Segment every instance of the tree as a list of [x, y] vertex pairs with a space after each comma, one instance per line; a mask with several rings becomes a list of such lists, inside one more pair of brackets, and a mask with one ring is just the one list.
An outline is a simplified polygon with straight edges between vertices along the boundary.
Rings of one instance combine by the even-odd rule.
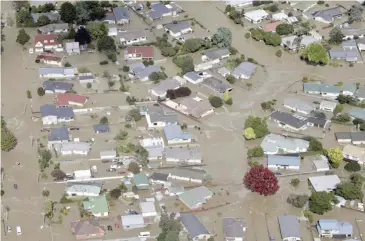
[[54, 180], [64, 180], [62, 179], [66, 178], [66, 173], [63, 171], [59, 169], [55, 169], [51, 172], [51, 176], [54, 178], [56, 179]]
[[99, 123], [102, 124], [108, 124], [109, 122], [107, 117], [105, 116], [104, 116], [100, 119]]
[[220, 97], [216, 96], [210, 96], [209, 99], [210, 104], [215, 108], [221, 108], [219, 107], [223, 106], [223, 101]]
[[5, 152], [8, 152], [15, 148], [15, 147], [17, 144], [17, 140], [14, 135], [11, 131], [6, 128], [8, 127], [3, 127], [1, 130], [1, 150]]
[[339, 27], [335, 27], [330, 31], [329, 36], [329, 42], [333, 44], [338, 44], [342, 43], [343, 39], [343, 35], [340, 28]]
[[264, 40], [265, 44], [270, 45], [276, 47], [274, 46], [279, 46], [281, 43], [281, 38], [279, 34], [275, 33], [274, 33], [269, 32], [264, 34]]
[[163, 72], [154, 72], [149, 75], [149, 80], [153, 81], [155, 83], [159, 83], [161, 79], [162, 80], [167, 78], [167, 77], [165, 73]]
[[174, 48], [171, 46], [165, 46], [167, 47], [162, 47], [161, 50], [161, 54], [165, 57], [171, 57], [175, 56], [177, 52], [176, 52], [175, 48]]
[[316, 139], [312, 137], [310, 137], [309, 142], [309, 146], [308, 151], [322, 151], [323, 149], [322, 143]]
[[192, 38], [194, 39], [189, 39], [185, 41], [182, 47], [182, 50], [187, 52], [190, 53], [194, 53], [198, 51], [202, 46], [204, 41], [201, 39], [195, 38], [197, 39]]
[[273, 13], [278, 11], [279, 9], [278, 5], [277, 4], [273, 4], [269, 6], [271, 7], [268, 8], [269, 11]]
[[44, 197], [48, 197], [50, 195], [50, 191], [48, 190], [42, 190], [42, 196]]
[[342, 112], [344, 108], [345, 107], [341, 104], [337, 104], [335, 108], [333, 113], [335, 114], [333, 115], [337, 115], [337, 114]]
[[30, 39], [30, 36], [26, 33], [25, 29], [20, 29], [18, 33], [18, 35], [16, 41], [18, 43], [22, 45], [26, 44]]
[[116, 47], [115, 42], [113, 38], [109, 36], [105, 36], [103, 37], [102, 37], [97, 41], [98, 51], [102, 52], [111, 53], [116, 51]]
[[71, 39], [74, 40], [76, 36], [76, 32], [74, 27], [71, 26], [69, 29], [67, 36], [67, 39]]
[[41, 15], [37, 21], [38, 26], [44, 26], [50, 24], [50, 20], [47, 16], [43, 15], [42, 16]]
[[98, 22], [94, 21], [96, 22], [88, 22], [87, 26], [86, 27], [87, 31], [90, 33], [93, 40], [97, 40], [102, 38], [108, 36], [108, 29], [104, 22]]
[[306, 205], [309, 200], [309, 196], [305, 194], [303, 195], [290, 194], [287, 199], [287, 203], [291, 204], [292, 205], [297, 208], [302, 208]]
[[129, 66], [123, 66], [122, 71], [125, 72], [129, 72], [130, 69]]
[[256, 135], [254, 129], [251, 127], [249, 127], [245, 129], [244, 132], [244, 136], [246, 140], [256, 139]]
[[149, 154], [147, 150], [142, 146], [141, 145], [137, 145], [136, 147], [135, 145], [135, 151], [137, 159], [144, 167], [148, 162], [148, 158]]
[[296, 178], [292, 179], [290, 183], [293, 187], [297, 187], [300, 183], [300, 179], [299, 178]]
[[26, 27], [35, 25], [34, 24], [33, 20], [30, 10], [29, 12], [29, 8], [23, 7], [16, 13], [16, 19], [17, 25]]
[[137, 122], [138, 121], [142, 119], [142, 117], [139, 110], [137, 109], [133, 109], [129, 111], [128, 114], [128, 115], [132, 117], [133, 120]]
[[187, 87], [180, 87], [176, 89], [171, 89], [167, 90], [167, 92], [166, 97], [170, 99], [174, 99], [182, 97], [186, 97], [191, 95], [191, 90]]
[[220, 47], [230, 47], [232, 43], [232, 32], [227, 28], [218, 28], [217, 33], [214, 34], [212, 38], [212, 43], [217, 46]]
[[118, 140], [126, 140], [128, 136], [128, 132], [124, 131], [125, 130], [120, 130], [118, 134], [116, 135], [115, 139]]
[[45, 89], [44, 91], [43, 87], [39, 87], [37, 90], [38, 97], [39, 96], [44, 96], [45, 94]]
[[359, 163], [355, 162], [352, 161], [352, 162], [347, 163], [344, 168], [346, 171], [351, 172], [357, 172], [361, 170], [361, 167]]
[[128, 167], [128, 171], [133, 172], [131, 173], [136, 174], [140, 173], [140, 169], [139, 165], [135, 162], [131, 162]]
[[193, 58], [189, 55], [183, 55], [179, 56], [175, 56], [173, 59], [173, 62], [179, 67], [181, 68], [182, 72], [182, 74], [184, 74], [188, 72], [194, 71], [194, 63]]
[[344, 198], [348, 200], [362, 200], [364, 195], [361, 189], [361, 186], [355, 184], [351, 182], [346, 182], [344, 183], [338, 184], [336, 189], [335, 190], [335, 194]]
[[362, 14], [364, 9], [360, 6], [356, 5], [353, 5], [349, 10], [348, 12], [349, 16], [349, 22], [351, 23], [357, 21], [362, 21]]
[[281, 57], [282, 55], [282, 51], [281, 50], [277, 50], [275, 54], [277, 57]]
[[331, 164], [334, 168], [338, 168], [343, 160], [343, 155], [342, 151], [338, 148], [331, 148], [326, 152], [328, 153], [327, 155], [331, 163]]
[[312, 192], [312, 194], [309, 200], [309, 210], [314, 213], [321, 215], [322, 215], [326, 212], [330, 211], [332, 208], [332, 201], [334, 198], [333, 194], [332, 193], [328, 193], [324, 191], [322, 192]]
[[146, 2], [146, 6], [149, 10], [151, 7], [151, 2], [149, 1]]
[[110, 196], [114, 199], [116, 200], [117, 199], [121, 196], [122, 192], [121, 193], [121, 189], [117, 188], [113, 189], [110, 191]]
[[86, 87], [89, 89], [93, 88], [92, 87], [92, 84], [91, 83], [87, 83]]
[[229, 74], [226, 78], [226, 79], [229, 83], [234, 84], [236, 82], [236, 78], [234, 76], [230, 75]]
[[329, 56], [327, 50], [319, 43], [312, 43], [302, 50], [302, 57], [307, 60], [314, 63], [323, 64], [328, 64], [329, 60]]
[[288, 24], [282, 23], [284, 24], [279, 24], [276, 28], [275, 32], [280, 35], [288, 35], [293, 33], [294, 31], [294, 26], [290, 24]]
[[246, 119], [246, 120], [244, 129], [245, 128], [246, 129], [250, 127], [255, 130], [254, 131], [256, 136], [256, 138], [260, 138], [268, 134], [269, 133], [267, 124], [265, 120], [258, 117], [250, 116]]
[[80, 26], [77, 31], [75, 35], [75, 42], [78, 42], [80, 46], [87, 45], [91, 43], [91, 36], [90, 34], [85, 27], [81, 26]]
[[362, 175], [358, 173], [355, 173], [351, 175], [350, 178], [351, 183], [352, 183], [361, 187], [362, 186], [365, 179]]
[[250, 31], [251, 35], [252, 38], [257, 41], [262, 41], [264, 38], [265, 32], [262, 30], [258, 28], [254, 29], [253, 29]]
[[252, 191], [266, 196], [275, 194], [279, 189], [277, 177], [275, 176], [273, 172], [266, 168], [261, 165], [253, 167], [245, 174], [244, 179], [244, 183], [248, 189], [249, 188]]
[[68, 23], [72, 23], [77, 19], [77, 15], [76, 10], [74, 5], [69, 2], [65, 2], [61, 5], [60, 12], [61, 20], [64, 22]]
[[253, 147], [255, 148], [248, 149], [247, 155], [249, 158], [254, 157], [260, 157], [264, 156], [264, 152], [262, 148], [263, 147], [257, 146], [259, 147]]

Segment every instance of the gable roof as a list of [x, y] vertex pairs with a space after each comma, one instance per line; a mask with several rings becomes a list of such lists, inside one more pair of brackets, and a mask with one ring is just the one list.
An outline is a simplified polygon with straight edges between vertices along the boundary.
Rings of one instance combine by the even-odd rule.
[[195, 149], [179, 148], [166, 148], [165, 151], [165, 158], [173, 158], [177, 159], [182, 162], [194, 159], [202, 160], [202, 156], [201, 152]]
[[229, 238], [244, 238], [245, 234], [246, 225], [246, 221], [244, 219], [234, 218], [223, 218], [223, 228], [224, 236], [226, 239]]
[[67, 93], [63, 94], [57, 94], [55, 98], [56, 100], [56, 105], [59, 106], [70, 105], [70, 102], [81, 104], [85, 104], [88, 99], [88, 97], [86, 96], [70, 93]]
[[121, 222], [123, 226], [128, 226], [141, 225], [145, 224], [145, 223], [144, 219], [142, 215], [128, 215], [124, 216], [121, 216]]
[[365, 33], [365, 29], [355, 28], [341, 28], [341, 31], [344, 36], [357, 36], [364, 35]]
[[297, 238], [301, 238], [302, 236], [300, 228], [300, 224], [298, 219], [296, 216], [292, 215], [281, 215], [283, 216], [279, 216], [278, 219], [280, 227], [281, 234], [283, 239], [288, 238], [293, 238], [291, 237]]
[[46, 33], [55, 31], [56, 30], [62, 30], [67, 29], [69, 28], [68, 23], [58, 23], [53, 24], [49, 24], [38, 28], [38, 31], [42, 33]]
[[187, 231], [191, 239], [195, 239], [197, 237], [201, 235], [209, 235], [209, 231], [207, 229], [204, 225], [204, 224], [200, 222], [198, 218], [194, 214], [190, 213], [182, 213], [179, 218], [184, 227]]
[[80, 42], [66, 42], [65, 47], [66, 47], [66, 51], [68, 52], [71, 51], [76, 51], [74, 50], [78, 51], [80, 50], [79, 43]]
[[174, 176], [191, 178], [192, 179], [201, 180], [203, 181], [206, 175], [207, 175], [205, 170], [200, 169], [186, 168], [181, 168], [177, 167], [179, 168], [175, 168], [170, 171], [170, 175]]
[[333, 219], [321, 219], [318, 221], [318, 225], [321, 230], [337, 230], [339, 235], [344, 235], [342, 234], [351, 235], [352, 237], [353, 231], [353, 227], [351, 223], [350, 222], [346, 222], [340, 221]]
[[83, 205], [84, 209], [89, 211], [94, 214], [102, 213], [106, 213], [109, 212], [108, 202], [105, 195], [99, 195], [101, 196], [94, 197], [90, 197], [89, 196], [88, 201], [83, 201]]
[[40, 67], [39, 69], [39, 73], [41, 76], [45, 75], [54, 74], [58, 74], [63, 75], [67, 77], [68, 76], [74, 76], [77, 72], [77, 68], [71, 67]]
[[174, 89], [176, 89], [180, 87], [181, 85], [181, 83], [177, 80], [174, 78], [169, 78], [165, 80], [156, 85], [155, 84], [151, 90], [152, 90], [158, 94], [158, 95], [162, 95], [166, 94], [167, 90]]
[[331, 22], [335, 19], [334, 18], [342, 15], [342, 12], [340, 7], [333, 7], [335, 8], [331, 8], [319, 11], [314, 12], [312, 15], [314, 18], [319, 17], [327, 21]]
[[115, 7], [117, 8], [113, 8], [113, 13], [115, 17], [116, 21], [125, 20], [130, 20], [129, 12], [128, 11], [126, 7]]
[[109, 132], [109, 125], [107, 124], [95, 124], [94, 126], [93, 124], [94, 132], [104, 133]]
[[151, 123], [157, 122], [174, 123], [178, 123], [178, 119], [176, 114], [177, 113], [166, 108], [160, 107], [162, 106], [158, 106], [150, 105], [152, 106], [148, 106], [147, 110]]
[[359, 57], [360, 59], [360, 54], [357, 49], [349, 50], [334, 50], [332, 49], [328, 51], [329, 54], [331, 59], [344, 59], [347, 61], [354, 61], [354, 58], [358, 59]]
[[162, 173], [160, 173], [154, 172], [149, 178], [153, 180], [162, 181], [168, 181], [168, 174]]
[[132, 30], [134, 31], [130, 31], [118, 33], [118, 35], [120, 39], [125, 39], [123, 40], [128, 41], [143, 37], [147, 37], [147, 32], [144, 30]]
[[99, 221], [96, 219], [87, 219], [85, 220], [80, 220], [72, 222], [71, 221], [71, 226], [72, 232], [74, 235], [81, 236], [92, 236], [96, 234], [97, 235], [105, 235], [105, 232], [101, 226], [99, 226]]
[[232, 88], [225, 80], [221, 80], [214, 77], [208, 77], [210, 78], [206, 78], [202, 83], [204, 83], [202, 84], [218, 92], [219, 93], [223, 94], [224, 92], [232, 90]]
[[274, 155], [268, 155], [267, 158], [267, 164], [269, 165], [288, 166], [294, 166], [299, 167], [300, 165], [300, 156], [292, 156]]
[[293, 115], [289, 113], [278, 111], [273, 111], [275, 112], [271, 113], [269, 117], [275, 120], [298, 129], [306, 125], [307, 124], [306, 119], [297, 115]]
[[230, 54], [229, 49], [227, 48], [221, 48], [217, 49], [212, 49], [208, 50], [203, 53], [205, 56], [209, 58], [209, 60], [214, 60], [222, 58], [224, 56], [226, 56]]
[[271, 153], [275, 153], [279, 151], [279, 149], [285, 150], [283, 151], [285, 152], [294, 153], [299, 152], [299, 151], [308, 149], [309, 145], [309, 142], [305, 140], [285, 137], [281, 135], [271, 133], [267, 135], [266, 135], [260, 146], [263, 148], [264, 152]]
[[57, 90], [70, 91], [72, 89], [73, 85], [74, 84], [66, 82], [60, 81], [55, 81], [47, 80], [43, 82], [43, 86], [44, 90], [49, 91], [55, 92]]
[[46, 46], [49, 45], [55, 45], [59, 44], [56, 34], [37, 34], [34, 39], [34, 43], [35, 45], [39, 42]]
[[133, 177], [135, 183], [137, 187], [140, 186], [149, 186], [149, 184], [147, 176], [143, 173], [137, 173], [139, 174], [134, 174]]
[[190, 208], [193, 208], [200, 204], [205, 203], [207, 198], [210, 198], [213, 194], [208, 188], [204, 186], [199, 186], [201, 187], [194, 188], [184, 192], [181, 194], [179, 194], [179, 198], [184, 204]]
[[177, 10], [177, 9], [171, 6], [173, 8], [169, 8], [165, 5], [164, 4], [159, 2], [160, 3], [152, 3], [150, 7], [151, 7], [151, 10], [146, 13], [147, 16], [153, 20], [158, 19], [163, 17], [163, 15], [174, 12], [178, 11]]
[[169, 124], [164, 127], [164, 132], [165, 136], [168, 141], [171, 140], [179, 139], [186, 140], [191, 139], [193, 138], [191, 134], [186, 132], [183, 132], [181, 129], [181, 127], [175, 124]]
[[334, 190], [337, 186], [337, 185], [341, 183], [341, 182], [338, 176], [336, 175], [327, 175], [323, 176], [316, 176], [310, 177], [308, 178], [316, 192], [326, 191], [326, 192]]
[[127, 54], [141, 54], [143, 58], [153, 58], [154, 56], [154, 48], [151, 46], [128, 46], [126, 52], [127, 50]]
[[155, 72], [162, 72], [162, 70], [160, 66], [146, 66], [148, 67], [139, 68], [135, 68], [133, 71], [136, 77], [141, 80], [146, 79], [144, 78], [149, 77], [149, 75]]
[[360, 108], [358, 107], [354, 107], [356, 108], [352, 108], [349, 113], [349, 114], [351, 117], [360, 119], [365, 120], [365, 109]]
[[178, 33], [183, 31], [184, 30], [188, 29], [192, 27], [190, 23], [187, 21], [180, 21], [182, 22], [174, 23], [170, 23], [165, 25], [164, 27], [170, 31], [170, 32], [174, 33]]
[[54, 105], [51, 105], [47, 104], [40, 107], [41, 116], [43, 117], [50, 116], [57, 116], [57, 118], [73, 118], [74, 116], [73, 109], [70, 107], [63, 107], [59, 108]]
[[62, 62], [63, 58], [63, 57], [52, 55], [45, 54], [41, 54], [37, 56], [37, 60], [44, 60], [53, 61]]
[[324, 118], [314, 117], [310, 116], [309, 118], [308, 116], [307, 122], [312, 124], [317, 125], [321, 127], [325, 127], [325, 126], [328, 122], [328, 120]]
[[254, 73], [256, 69], [256, 65], [250, 62], [242, 62], [240, 65], [233, 69], [232, 73], [230, 74], [235, 75], [241, 76], [242, 75], [249, 77], [251, 77]]
[[51, 128], [51, 129], [50, 133], [48, 137], [48, 141], [64, 141], [69, 140], [69, 133], [67, 128], [65, 127], [60, 127], [58, 128]]
[[284, 106], [288, 106], [304, 112], [309, 113], [315, 109], [315, 106], [311, 103], [300, 99], [294, 98], [285, 98], [284, 101]]

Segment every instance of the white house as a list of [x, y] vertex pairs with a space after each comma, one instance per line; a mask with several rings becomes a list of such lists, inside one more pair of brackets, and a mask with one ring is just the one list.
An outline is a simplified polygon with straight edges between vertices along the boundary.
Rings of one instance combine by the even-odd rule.
[[53, 148], [53, 145], [58, 144], [64, 143], [65, 142], [69, 142], [70, 139], [68, 129], [65, 127], [61, 127], [57, 128], [52, 128], [48, 137], [48, 147], [49, 149]]
[[322, 110], [332, 112], [334, 111], [337, 105], [337, 103], [332, 101], [322, 100], [320, 103], [319, 109]]
[[44, 105], [40, 107], [40, 111], [43, 125], [48, 125], [66, 122], [70, 122], [74, 120], [74, 113], [72, 108], [70, 107], [57, 107], [54, 105]]
[[78, 77], [80, 84], [82, 84], [93, 83], [95, 80], [95, 78], [93, 74], [91, 73], [80, 73], [79, 72]]
[[178, 163], [182, 163], [197, 164], [202, 163], [202, 155], [200, 151], [194, 149], [180, 148], [166, 148], [164, 154], [165, 152], [165, 156], [166, 162]]
[[270, 134], [266, 135], [260, 146], [263, 150], [265, 154], [270, 155], [278, 154], [280, 150], [281, 151], [285, 153], [300, 153], [305, 152], [308, 150], [309, 146], [309, 142], [305, 140], [287, 137], [285, 137], [281, 135], [270, 133]]
[[351, 223], [352, 222], [348, 222], [338, 221], [334, 219], [320, 219], [317, 223], [316, 227], [319, 234], [319, 237], [332, 238], [336, 238], [343, 239], [347, 237], [351, 237], [353, 234], [353, 227]]
[[118, 34], [119, 36], [119, 40], [122, 45], [131, 45], [143, 43], [147, 41], [147, 35], [145, 31], [141, 30], [139, 31], [134, 31], [122, 32]]
[[63, 50], [62, 47], [62, 46], [59, 42], [56, 34], [47, 34], [43, 35], [39, 34], [35, 36], [34, 43], [35, 52], [40, 53], [40, 52], [44, 52], [44, 50], [55, 50], [59, 51]]
[[71, 79], [75, 77], [78, 71], [77, 68], [71, 67], [43, 67], [39, 68], [39, 74], [40, 78], [64, 78]]
[[113, 159], [117, 157], [117, 152], [114, 150], [109, 150], [107, 151], [101, 151], [100, 154], [100, 159], [104, 160]]
[[245, 219], [228, 217], [229, 218], [223, 218], [223, 230], [225, 241], [243, 241], [246, 236], [247, 226]]
[[169, 33], [172, 37], [176, 38], [193, 31], [191, 24], [190, 25], [189, 21], [183, 21], [175, 23], [175, 22], [167, 24], [164, 27], [166, 32]]
[[55, 146], [55, 149], [59, 154], [64, 155], [88, 155], [88, 154], [91, 149], [91, 144], [86, 142], [66, 142], [68, 143], [63, 143], [59, 145]]
[[65, 44], [65, 48], [68, 55], [75, 55], [80, 54], [80, 49], [79, 42], [68, 42]]
[[153, 202], [140, 202], [139, 206], [143, 217], [153, 217], [157, 216], [157, 212], [156, 210], [155, 203]]
[[341, 183], [341, 181], [337, 175], [326, 175], [322, 176], [313, 176], [308, 178], [312, 186], [316, 192], [320, 192], [324, 191], [326, 192], [330, 192], [337, 188], [337, 185]]
[[75, 180], [79, 180], [90, 179], [92, 177], [91, 170], [89, 169], [85, 169], [87, 170], [78, 170], [73, 172], [73, 176]]
[[176, 117], [176, 112], [170, 110], [166, 108], [164, 108], [160, 106], [152, 106], [152, 105], [147, 107], [147, 111], [145, 114], [146, 119], [148, 128], [150, 129], [163, 128], [168, 124], [177, 124], [178, 122], [177, 115]]
[[205, 171], [200, 169], [182, 168], [176, 168], [172, 170], [171, 170], [169, 174], [169, 179], [170, 179], [189, 182], [194, 183], [203, 183], [203, 180], [204, 182], [206, 176], [206, 172]]
[[365, 163], [365, 148], [360, 147], [352, 145], [346, 145], [343, 149], [343, 157], [348, 160], [350, 161], [354, 161], [362, 165], [363, 164]]
[[313, 161], [313, 165], [316, 171], [318, 172], [322, 172], [329, 171], [330, 169], [330, 167], [328, 161], [326, 157], [322, 155], [320, 155], [318, 160], [315, 160]]
[[269, 15], [265, 10], [259, 9], [257, 10], [251, 11], [244, 14], [245, 18], [255, 24], [257, 24], [261, 22], [262, 20], [266, 19]]
[[299, 170], [300, 168], [300, 156], [288, 156], [272, 155], [268, 155], [267, 158], [267, 165], [269, 169], [276, 170], [284, 169], [285, 170]]
[[272, 15], [272, 19], [275, 21], [282, 21], [287, 19], [288, 17], [288, 15], [283, 12], [280, 12]]
[[189, 82], [194, 84], [198, 84], [204, 81], [203, 75], [198, 74], [200, 73], [193, 72], [189, 72], [187, 73], [182, 77]]
[[184, 132], [181, 129], [181, 127], [175, 124], [169, 124], [164, 127], [164, 132], [167, 142], [169, 145], [180, 144], [187, 144], [192, 142], [193, 138], [193, 137], [190, 133]]
[[[77, 182], [71, 181], [73, 182], [67, 182], [66, 185], [65, 191], [68, 196], [73, 197], [73, 196], [80, 197], [98, 197], [100, 194], [102, 186], [102, 184], [97, 182]], [[91, 173], [87, 173], [85, 174], [89, 174]]]

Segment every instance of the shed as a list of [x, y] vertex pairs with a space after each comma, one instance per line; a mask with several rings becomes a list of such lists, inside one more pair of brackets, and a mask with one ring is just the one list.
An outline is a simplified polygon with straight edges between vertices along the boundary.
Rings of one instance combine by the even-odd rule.
[[317, 160], [314, 160], [313, 163], [314, 167], [317, 172], [322, 172], [331, 170], [330, 169], [330, 168], [327, 158], [323, 156], [321, 156], [321, 158]]
[[139, 205], [141, 212], [143, 217], [153, 217], [157, 215], [156, 207], [154, 202], [141, 202]]
[[141, 215], [129, 215], [125, 216], [121, 216], [121, 221], [123, 229], [126, 230], [134, 229], [139, 228], [144, 228], [146, 225], [144, 219], [145, 218]]
[[94, 126], [93, 124], [94, 132], [97, 133], [105, 133], [109, 132], [109, 125], [107, 124], [95, 124]]
[[267, 164], [269, 169], [279, 170], [282, 169], [295, 170], [299, 170], [300, 166], [300, 157], [299, 155], [295, 156], [287, 156], [281, 155], [283, 156], [277, 155], [268, 155], [267, 158]]
[[103, 160], [108, 159], [112, 159], [117, 157], [117, 152], [114, 150], [109, 150], [105, 151], [101, 151], [100, 154], [100, 158]]
[[297, 217], [293, 215], [283, 215], [278, 217], [279, 224], [281, 233], [283, 240], [284, 241], [300, 241], [302, 236], [300, 229], [300, 225], [299, 221]]
[[341, 181], [337, 175], [327, 175], [323, 176], [316, 176], [310, 177], [308, 178], [311, 184], [316, 192], [320, 192], [324, 191], [327, 192], [334, 191], [332, 190], [336, 189], [337, 185], [341, 183]]

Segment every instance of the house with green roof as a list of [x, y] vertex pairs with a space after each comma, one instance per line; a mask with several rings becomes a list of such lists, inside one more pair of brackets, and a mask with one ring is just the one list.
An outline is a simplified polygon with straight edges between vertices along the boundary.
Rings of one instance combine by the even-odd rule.
[[101, 196], [94, 197], [90, 197], [89, 196], [88, 201], [84, 201], [83, 204], [84, 210], [86, 210], [93, 214], [93, 216], [98, 217], [108, 217], [109, 213], [109, 209], [108, 202], [105, 195], [101, 195]]
[[135, 185], [137, 188], [137, 189], [141, 190], [145, 190], [149, 189], [149, 184], [148, 177], [143, 173], [137, 173], [139, 174], [134, 174], [133, 178], [134, 180]]

